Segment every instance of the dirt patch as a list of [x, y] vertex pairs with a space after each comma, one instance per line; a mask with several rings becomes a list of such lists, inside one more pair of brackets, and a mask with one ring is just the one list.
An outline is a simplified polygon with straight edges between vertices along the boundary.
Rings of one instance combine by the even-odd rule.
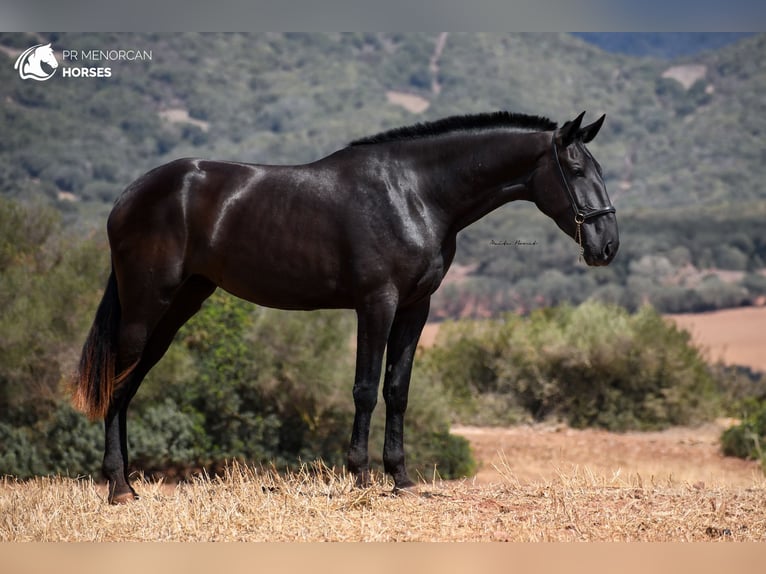
[[582, 472], [624, 480], [640, 480], [650, 484], [672, 481], [701, 486], [706, 485], [747, 486], [763, 476], [757, 463], [736, 458], [723, 456], [720, 451], [719, 437], [726, 423], [722, 422], [698, 428], [675, 428], [659, 432], [632, 432], [620, 434], [594, 429], [579, 430], [553, 426], [525, 426], [509, 428], [453, 427], [452, 432], [468, 439], [481, 466], [474, 480], [477, 484], [497, 483], [510, 476], [522, 484], [552, 481], [562, 474]]
[[699, 80], [705, 78], [707, 71], [706, 65], [681, 65], [671, 67], [663, 72], [662, 77], [676, 80], [687, 90]]
[[430, 102], [424, 97], [409, 93], [391, 90], [386, 92], [386, 96], [389, 103], [400, 106], [412, 113], [422, 113], [430, 106]]
[[711, 361], [722, 361], [727, 364], [735, 364], [747, 366], [757, 370], [766, 371], [766, 307], [748, 307], [696, 314], [668, 315], [678, 326], [689, 331], [695, 343], [705, 351]]
[[197, 126], [203, 131], [207, 132], [209, 129], [209, 122], [197, 119], [191, 117], [186, 109], [178, 108], [173, 108], [160, 111], [158, 113], [161, 119], [170, 123], [185, 123]]
[[448, 32], [441, 32], [437, 39], [434, 51], [429, 62], [429, 69], [432, 79], [431, 86], [431, 90], [434, 95], [439, 95], [442, 88], [439, 78], [439, 62], [446, 44]]

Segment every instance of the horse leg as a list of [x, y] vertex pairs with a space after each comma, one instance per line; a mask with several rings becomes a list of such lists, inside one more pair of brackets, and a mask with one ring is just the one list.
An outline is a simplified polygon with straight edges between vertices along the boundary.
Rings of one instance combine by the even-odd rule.
[[370, 482], [369, 471], [368, 444], [371, 416], [376, 404], [384, 351], [386, 343], [395, 311], [396, 298], [388, 293], [357, 310], [358, 321], [356, 365], [353, 393], [355, 408], [355, 414], [348, 456], [348, 467], [350, 472], [355, 475], [357, 486], [368, 486]]
[[214, 284], [200, 276], [192, 276], [178, 289], [164, 313], [151, 331], [142, 349], [136, 366], [116, 392], [106, 418], [106, 445], [103, 470], [109, 485], [109, 503], [129, 502], [138, 496], [130, 484], [128, 474], [127, 413], [129, 404], [147, 373], [164, 355], [180, 327], [198, 311], [204, 300], [208, 298], [216, 288]]
[[407, 406], [409, 386], [415, 351], [430, 309], [430, 297], [396, 313], [388, 340], [386, 356], [386, 368], [383, 391], [386, 408], [386, 421], [383, 457], [385, 471], [393, 477], [395, 485], [394, 490], [410, 488], [416, 485], [408, 476], [405, 466], [405, 456], [403, 440], [404, 424], [404, 417]]
[[[137, 497], [136, 493], [130, 486], [127, 476], [127, 449], [125, 409], [148, 370], [142, 360], [144, 350], [148, 343], [152, 327], [159, 321], [169, 304], [158, 297], [152, 303], [148, 300], [139, 306], [126, 305], [121, 299], [121, 318], [118, 343], [117, 373], [129, 373], [115, 389], [110, 399], [109, 407], [105, 417], [105, 450], [102, 468], [102, 472], [108, 483], [108, 501], [113, 504], [127, 502]], [[141, 310], [141, 315], [132, 310]]]

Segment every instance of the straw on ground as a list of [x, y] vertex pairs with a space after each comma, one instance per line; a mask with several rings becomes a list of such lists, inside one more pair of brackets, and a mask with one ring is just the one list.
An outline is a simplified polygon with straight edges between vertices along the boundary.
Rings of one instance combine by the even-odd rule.
[[521, 483], [508, 465], [497, 468], [503, 480], [491, 485], [476, 485], [470, 480], [424, 484], [416, 494], [391, 495], [391, 485], [379, 476], [371, 488], [354, 489], [352, 478], [317, 465], [286, 474], [234, 464], [219, 478], [200, 477], [184, 484], [140, 483], [141, 500], [124, 506], [107, 506], [102, 487], [89, 481], [66, 478], [41, 478], [23, 483], [8, 478], [0, 481], [0, 541], [613, 541], [766, 541], [766, 484], [755, 480], [749, 488], [680, 483], [650, 483], [638, 476], [602, 476], [583, 468], [562, 469], [553, 480], [536, 483]]

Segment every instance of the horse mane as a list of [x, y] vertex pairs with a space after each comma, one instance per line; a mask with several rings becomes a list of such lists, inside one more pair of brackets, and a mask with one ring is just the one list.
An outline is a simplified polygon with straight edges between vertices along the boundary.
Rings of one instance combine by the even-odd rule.
[[553, 130], [558, 127], [556, 123], [545, 117], [515, 113], [504, 111], [497, 112], [452, 116], [434, 121], [417, 123], [412, 125], [393, 129], [352, 141], [350, 145], [355, 146], [414, 139], [441, 135], [457, 131], [487, 130], [501, 128], [507, 128], [528, 131], [544, 131]]

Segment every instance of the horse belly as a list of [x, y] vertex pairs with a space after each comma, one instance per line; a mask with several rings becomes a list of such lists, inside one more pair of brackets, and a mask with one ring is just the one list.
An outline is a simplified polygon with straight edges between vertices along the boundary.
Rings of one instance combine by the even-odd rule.
[[219, 278], [216, 282], [225, 290], [238, 297], [263, 306], [292, 310], [310, 310], [322, 308], [350, 308], [354, 305], [349, 295], [342, 287], [336, 277], [318, 271], [298, 273], [292, 269], [286, 269], [282, 266], [264, 265], [257, 261], [230, 258], [222, 270]]
[[214, 281], [225, 290], [239, 297], [260, 305], [284, 309], [305, 309], [354, 307], [346, 287], [349, 283], [343, 279], [346, 274], [337, 241], [332, 240], [330, 231], [321, 231], [322, 223], [315, 220], [311, 225], [289, 224], [279, 225], [276, 221], [234, 230], [225, 248], [216, 249], [213, 258], [217, 272]]

